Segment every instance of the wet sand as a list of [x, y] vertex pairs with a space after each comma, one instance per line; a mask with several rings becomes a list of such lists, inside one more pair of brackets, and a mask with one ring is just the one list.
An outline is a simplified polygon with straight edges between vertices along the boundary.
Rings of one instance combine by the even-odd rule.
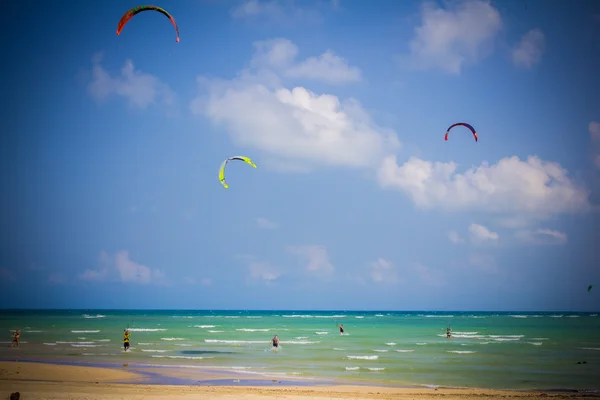
[[[0, 399], [8, 399], [11, 393], [19, 391], [23, 400], [53, 399], [60, 400], [72, 399], [77, 400], [161, 399], [168, 400], [182, 399], [231, 400], [238, 399], [249, 400], [278, 399], [297, 400], [314, 399], [318, 400], [327, 399], [398, 399], [407, 400], [412, 399], [427, 400], [431, 399], [448, 400], [476, 398], [497, 399], [513, 398], [518, 399], [571, 399], [600, 397], [573, 393], [554, 393], [507, 391], [497, 391], [481, 389], [437, 389], [397, 388], [366, 386], [346, 386], [342, 385], [330, 386], [251, 386], [252, 380], [246, 380], [249, 386], [208, 386], [162, 385], [150, 384], [152, 380], [145, 374], [129, 371], [125, 368], [102, 368], [96, 367], [17, 362], [0, 362]], [[194, 374], [194, 379], [200, 381], [222, 379], [223, 375], [199, 371]]]

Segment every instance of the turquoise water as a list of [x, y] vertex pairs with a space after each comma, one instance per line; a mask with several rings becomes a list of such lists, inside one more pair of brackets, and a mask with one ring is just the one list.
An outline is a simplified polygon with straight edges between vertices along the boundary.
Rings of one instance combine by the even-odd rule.
[[[376, 312], [254, 311], [144, 311], [73, 310], [69, 311], [0, 311], [0, 327], [7, 337], [0, 351], [1, 360], [37, 360], [119, 364], [193, 367], [200, 366], [217, 370], [238, 372], [240, 376], [274, 378], [292, 377], [309, 381], [330, 378], [367, 383], [381, 383], [401, 385], [431, 385], [509, 389], [598, 389], [600, 372], [600, 319], [597, 314], [581, 313]], [[122, 334], [127, 326], [132, 333], [131, 352], [123, 353]], [[21, 329], [21, 348], [8, 348], [13, 329]], [[267, 345], [275, 333], [280, 336], [282, 347], [277, 353]], [[445, 330], [449, 325], [455, 335], [450, 339], [445, 338]], [[337, 324], [343, 324], [347, 334], [340, 336]]]

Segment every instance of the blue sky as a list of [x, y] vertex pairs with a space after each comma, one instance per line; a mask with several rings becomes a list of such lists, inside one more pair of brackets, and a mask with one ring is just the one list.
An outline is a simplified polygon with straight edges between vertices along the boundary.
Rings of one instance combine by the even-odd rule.
[[[599, 213], [600, 192], [600, 6], [598, 2], [487, 1], [403, 2], [245, 0], [240, 2], [184, 0], [159, 3], [177, 19], [181, 40], [176, 44], [174, 28], [164, 16], [153, 11], [136, 15], [117, 37], [117, 21], [136, 2], [80, 3], [64, 9], [33, 1], [8, 6], [9, 20], [4, 27], [3, 108], [1, 261], [2, 307], [264, 309], [599, 310], [600, 291], [586, 292], [588, 284], [600, 284]], [[258, 169], [233, 160], [226, 170], [229, 189], [223, 189], [216, 176], [221, 161], [236, 154], [251, 157]], [[457, 127], [444, 142], [446, 127], [464, 120], [478, 130], [478, 144], [465, 128]]]

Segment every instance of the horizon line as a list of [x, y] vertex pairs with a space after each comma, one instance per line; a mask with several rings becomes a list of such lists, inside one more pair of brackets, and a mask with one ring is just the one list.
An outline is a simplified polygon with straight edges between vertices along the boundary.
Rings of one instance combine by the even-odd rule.
[[491, 312], [504, 313], [598, 313], [599, 311], [569, 310], [548, 310], [544, 311], [540, 310], [442, 310], [428, 309], [400, 310], [373, 309], [367, 310], [335, 309], [248, 309], [226, 308], [203, 309], [187, 308], [0, 308], [0, 312], [21, 311], [185, 311], [208, 312], [280, 312], [284, 311], [289, 312], [335, 312], [358, 313], [391, 312], [396, 313], [400, 312], [409, 313], [421, 312], [438, 313], [487, 313]]

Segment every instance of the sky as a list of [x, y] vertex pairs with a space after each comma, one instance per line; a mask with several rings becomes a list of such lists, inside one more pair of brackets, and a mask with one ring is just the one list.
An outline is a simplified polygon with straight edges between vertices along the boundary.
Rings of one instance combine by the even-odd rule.
[[[116, 35], [118, 20], [137, 2], [127, 0], [102, 3], [78, 2], [60, 8], [41, 1], [13, 2], [4, 7], [1, 112], [3, 144], [0, 148], [2, 202], [0, 232], [0, 308], [97, 308], [349, 310], [600, 310], [600, 3], [593, 0], [577, 2], [454, 0], [444, 2], [331, 0], [180, 0], [155, 3], [175, 16], [181, 41], [166, 16], [152, 10], [138, 14]], [[219, 183], [218, 168], [228, 156], [250, 156], [258, 168], [233, 160], [226, 168], [227, 190]], [[445, 130], [455, 122], [470, 122], [478, 132], [478, 143], [465, 127], [455, 127], [445, 142]]]

